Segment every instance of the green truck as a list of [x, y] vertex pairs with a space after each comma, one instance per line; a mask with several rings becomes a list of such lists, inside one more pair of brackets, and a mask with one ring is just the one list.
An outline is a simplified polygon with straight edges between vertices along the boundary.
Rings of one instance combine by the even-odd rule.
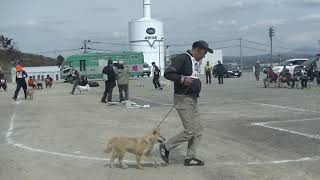
[[137, 76], [142, 76], [143, 73], [144, 57], [142, 52], [112, 52], [108, 53], [86, 53], [82, 54], [72, 55], [66, 58], [61, 67], [61, 78], [67, 79], [68, 77], [72, 76], [72, 71], [77, 69], [81, 76], [85, 76], [89, 79], [102, 79], [102, 71], [105, 66], [107, 66], [108, 60], [111, 59], [115, 67], [121, 62], [125, 65], [129, 67], [130, 71], [130, 75], [133, 77]]

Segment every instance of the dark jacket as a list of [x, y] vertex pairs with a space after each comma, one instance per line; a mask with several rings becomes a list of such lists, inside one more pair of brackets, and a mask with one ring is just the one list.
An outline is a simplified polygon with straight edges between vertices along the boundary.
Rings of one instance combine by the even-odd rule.
[[23, 70], [22, 71], [16, 72], [16, 83], [22, 84], [26, 84], [25, 78], [27, 78], [28, 77], [26, 72]]
[[106, 65], [103, 69], [102, 73], [107, 75], [108, 77], [108, 81], [107, 79], [106, 83], [114, 84], [115, 86], [116, 82], [116, 74], [113, 68], [113, 66], [109, 65], [107, 67]]
[[155, 76], [160, 76], [160, 68], [159, 70], [158, 66], [155, 65], [154, 68], [154, 73], [153, 71], [154, 75]]
[[[191, 76], [192, 74], [192, 61], [188, 54], [184, 53], [182, 53], [173, 58], [171, 62], [171, 65], [166, 68], [164, 75], [165, 78], [174, 82], [174, 93], [177, 94], [182, 94], [191, 96], [195, 97], [199, 97], [199, 94], [201, 90], [201, 83], [200, 79], [194, 79], [193, 83], [190, 88], [189, 88], [181, 83], [181, 80], [182, 76]], [[190, 54], [189, 50], [187, 52]]]
[[226, 73], [226, 69], [224, 68], [223, 64], [219, 64], [215, 65], [215, 67], [213, 71], [213, 75], [214, 74], [218, 76], [222, 76]]

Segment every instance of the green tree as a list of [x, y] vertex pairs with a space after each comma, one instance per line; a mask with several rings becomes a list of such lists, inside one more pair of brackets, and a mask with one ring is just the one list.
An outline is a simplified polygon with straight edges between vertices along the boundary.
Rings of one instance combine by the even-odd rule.
[[9, 38], [4, 36], [5, 35], [0, 35], [0, 50], [4, 50], [5, 52], [5, 54], [10, 61], [15, 61], [21, 58], [22, 53], [16, 48], [16, 43], [13, 41], [14, 40]]

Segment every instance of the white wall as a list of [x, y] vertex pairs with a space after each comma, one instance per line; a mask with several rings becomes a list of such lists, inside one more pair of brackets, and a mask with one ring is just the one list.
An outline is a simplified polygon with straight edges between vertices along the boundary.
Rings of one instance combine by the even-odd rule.
[[[43, 74], [44, 79], [48, 75], [53, 78], [54, 81], [60, 80], [60, 71], [58, 67], [52, 66], [45, 66], [41, 67], [24, 67], [23, 70], [25, 70], [28, 76], [34, 76], [37, 80], [37, 76], [40, 75], [40, 80]], [[16, 73], [15, 68], [12, 68], [11, 70], [11, 74], [12, 82], [15, 83]], [[58, 80], [57, 78], [58, 76]]]

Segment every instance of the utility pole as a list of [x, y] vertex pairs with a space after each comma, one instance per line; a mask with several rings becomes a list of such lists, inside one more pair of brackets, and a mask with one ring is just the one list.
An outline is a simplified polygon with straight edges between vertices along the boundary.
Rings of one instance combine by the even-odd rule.
[[[163, 72], [163, 70], [161, 70], [161, 54], [160, 49], [161, 51], [161, 45], [160, 47], [161, 43], [160, 45], [161, 41], [165, 40], [164, 39], [163, 36], [159, 41], [158, 49], [159, 47], [158, 51], [159, 49], [159, 63], [158, 61], [159, 65], [159, 68], [161, 72], [160, 75], [160, 77]], [[164, 70], [164, 67], [163, 68]]]
[[281, 64], [282, 57], [279, 53], [278, 57], [279, 55], [279, 64]]
[[240, 44], [240, 67], [242, 71], [242, 64], [243, 66], [242, 57], [242, 38], [239, 38]]
[[87, 53], [87, 49], [91, 49], [87, 47], [87, 43], [90, 43], [92, 41], [88, 40], [84, 40], [83, 43], [83, 47], [80, 49], [84, 49], [83, 53]]
[[274, 29], [272, 26], [269, 28], [269, 32], [270, 44], [270, 55], [271, 67], [273, 62], [272, 59], [272, 52], [273, 54], [272, 49], [272, 39], [275, 35]]

